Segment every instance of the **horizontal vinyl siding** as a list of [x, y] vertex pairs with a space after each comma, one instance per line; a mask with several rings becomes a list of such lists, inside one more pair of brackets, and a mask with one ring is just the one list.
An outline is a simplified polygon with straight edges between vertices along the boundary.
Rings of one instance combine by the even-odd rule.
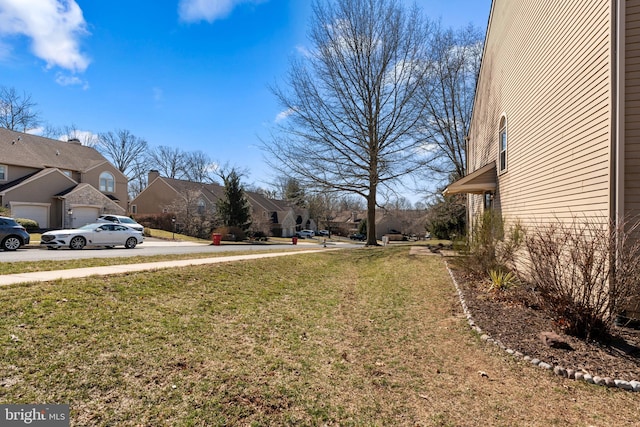
[[470, 171], [497, 159], [498, 127], [502, 113], [507, 116], [508, 162], [507, 171], [498, 176], [498, 205], [506, 218], [517, 218], [526, 224], [556, 217], [563, 218], [575, 215], [604, 216], [609, 213], [611, 122], [612, 106], [611, 89], [611, 21], [610, 0], [591, 1], [571, 0], [552, 2], [537, 0], [494, 0], [492, 19], [487, 39], [470, 132]]
[[636, 217], [640, 212], [640, 0], [626, 0], [625, 38], [625, 163], [624, 167], [625, 175], [625, 214]]

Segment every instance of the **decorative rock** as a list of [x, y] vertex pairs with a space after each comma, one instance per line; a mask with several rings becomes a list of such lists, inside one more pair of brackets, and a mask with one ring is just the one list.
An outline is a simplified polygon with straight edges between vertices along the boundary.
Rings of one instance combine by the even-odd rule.
[[569, 343], [565, 340], [559, 335], [553, 332], [542, 332], [539, 336], [543, 343], [549, 347], [554, 348], [562, 349], [573, 350]]
[[633, 388], [629, 382], [621, 380], [614, 380], [615, 386], [622, 389], [627, 390], [633, 390]]
[[[544, 369], [551, 370], [556, 374], [565, 377], [577, 380], [581, 380], [591, 384], [595, 384], [610, 387], [615, 387], [629, 391], [640, 392], [640, 381], [636, 380], [630, 381], [616, 380], [606, 377], [593, 376], [589, 374], [583, 369], [578, 370], [568, 369], [558, 366], [554, 367], [547, 363], [531, 357], [520, 352], [508, 348], [498, 340], [492, 339], [489, 334], [484, 334], [479, 326], [476, 325], [468, 308], [462, 292], [452, 272], [447, 263], [447, 268], [457, 291], [463, 311], [471, 328], [479, 334], [481, 340], [494, 344], [498, 346], [509, 354], [529, 362]], [[569, 350], [573, 350], [569, 343], [559, 335], [553, 332], [542, 332], [539, 336], [544, 344], [554, 348], [560, 348]], [[484, 377], [489, 377], [485, 372], [479, 370], [479, 374]]]
[[560, 366], [556, 366], [553, 370], [555, 374], [560, 376], [567, 377], [567, 373], [565, 369], [564, 368]]

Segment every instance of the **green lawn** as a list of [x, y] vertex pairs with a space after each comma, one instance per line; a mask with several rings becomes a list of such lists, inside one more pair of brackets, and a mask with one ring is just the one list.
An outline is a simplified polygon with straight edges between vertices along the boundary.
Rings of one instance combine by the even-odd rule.
[[514, 359], [482, 341], [468, 329], [442, 258], [410, 256], [408, 246], [349, 250], [95, 278], [0, 288], [0, 403], [69, 403], [73, 425], [124, 426], [322, 425], [395, 426], [634, 425], [638, 418], [640, 395], [568, 381]]

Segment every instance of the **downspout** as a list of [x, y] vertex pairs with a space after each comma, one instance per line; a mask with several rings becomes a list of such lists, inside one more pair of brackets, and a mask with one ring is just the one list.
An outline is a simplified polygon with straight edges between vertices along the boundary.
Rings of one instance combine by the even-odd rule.
[[610, 219], [617, 229], [625, 217], [625, 97], [625, 20], [626, 16], [625, 5], [625, 0], [612, 0], [612, 21], [613, 25], [612, 36], [612, 105], [611, 158], [611, 184]]

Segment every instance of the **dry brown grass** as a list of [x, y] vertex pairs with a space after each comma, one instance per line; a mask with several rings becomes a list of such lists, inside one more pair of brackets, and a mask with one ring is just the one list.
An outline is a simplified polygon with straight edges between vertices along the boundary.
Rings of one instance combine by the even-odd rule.
[[177, 426], [248, 425], [325, 425], [462, 426], [637, 425], [640, 395], [568, 381], [514, 359], [484, 343], [467, 328], [452, 283], [440, 258], [410, 256], [408, 247], [389, 247], [327, 253], [98, 278], [9, 287], [0, 291], [0, 400], [4, 403], [70, 403], [73, 425]]

